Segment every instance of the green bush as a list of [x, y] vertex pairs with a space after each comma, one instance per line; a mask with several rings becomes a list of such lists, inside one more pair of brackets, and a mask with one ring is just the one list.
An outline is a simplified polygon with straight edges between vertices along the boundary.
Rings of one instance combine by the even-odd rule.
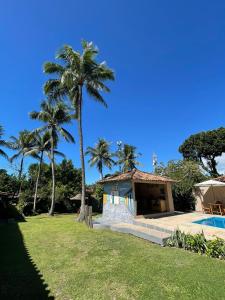
[[219, 238], [215, 238], [217, 239], [207, 241], [207, 247], [206, 252], [205, 252], [207, 256], [212, 257], [223, 259], [225, 259], [225, 241]]
[[185, 240], [184, 242], [185, 238], [185, 234], [179, 230], [176, 230], [171, 236], [169, 240], [168, 238], [167, 245], [171, 247], [181, 248], [185, 248]]
[[22, 192], [21, 191], [18, 202], [16, 207], [20, 214], [24, 215], [28, 215], [32, 214], [32, 208], [33, 200], [32, 196], [31, 191], [27, 190]]
[[217, 238], [213, 240], [206, 240], [206, 239], [203, 232], [193, 235], [184, 233], [179, 230], [176, 230], [167, 241], [167, 246], [173, 247], [180, 248], [201, 254], [206, 254], [207, 256], [221, 259], [225, 259], [225, 241], [222, 239]]

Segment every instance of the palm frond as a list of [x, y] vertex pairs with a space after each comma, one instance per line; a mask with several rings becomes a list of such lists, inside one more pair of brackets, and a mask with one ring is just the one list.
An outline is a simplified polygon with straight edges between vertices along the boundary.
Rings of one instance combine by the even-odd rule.
[[98, 102], [102, 104], [106, 107], [107, 107], [107, 104], [101, 95], [98, 91], [98, 90], [94, 88], [91, 84], [88, 84], [86, 85], [87, 93], [92, 97]]
[[64, 128], [58, 128], [58, 129], [60, 133], [65, 139], [67, 141], [73, 143], [75, 143], [75, 140], [73, 136]]
[[67, 95], [67, 91], [65, 87], [61, 84], [61, 80], [57, 79], [48, 79], [44, 85], [44, 92], [52, 102], [55, 101], [59, 101]]
[[7, 154], [1, 149], [0, 150], [0, 156], [1, 156], [7, 159], [8, 160], [9, 159]]
[[43, 69], [45, 73], [49, 74], [53, 74], [55, 73], [61, 75], [62, 75], [64, 71], [64, 67], [59, 64], [51, 62], [46, 62], [44, 65]]
[[54, 149], [54, 154], [63, 158], [67, 157], [66, 156], [65, 154], [59, 151], [55, 150]]
[[20, 157], [22, 153], [22, 151], [19, 151], [19, 152], [13, 155], [9, 160], [11, 162], [12, 162]]

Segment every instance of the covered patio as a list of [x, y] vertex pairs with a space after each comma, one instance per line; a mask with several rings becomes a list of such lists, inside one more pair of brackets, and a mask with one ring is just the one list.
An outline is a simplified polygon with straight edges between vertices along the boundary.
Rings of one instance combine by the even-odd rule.
[[194, 194], [196, 201], [196, 211], [201, 212], [213, 214], [217, 214], [224, 215], [225, 213], [225, 183], [217, 179], [212, 179], [196, 184], [194, 188]]

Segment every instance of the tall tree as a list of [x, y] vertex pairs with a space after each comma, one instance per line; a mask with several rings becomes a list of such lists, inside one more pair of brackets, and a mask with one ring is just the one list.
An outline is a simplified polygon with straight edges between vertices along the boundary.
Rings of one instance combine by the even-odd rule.
[[103, 167], [105, 166], [110, 169], [112, 168], [112, 167], [115, 163], [113, 159], [112, 158], [112, 153], [110, 153], [110, 143], [108, 142], [104, 139], [99, 139], [95, 147], [88, 147], [86, 153], [86, 155], [89, 155], [90, 157], [89, 161], [88, 161], [91, 167], [96, 166], [100, 174], [101, 178], [102, 180], [103, 178]]
[[22, 182], [23, 182], [22, 178], [23, 172], [24, 160], [25, 156], [27, 156], [29, 151], [31, 150], [34, 144], [33, 137], [31, 132], [27, 130], [24, 130], [20, 132], [18, 138], [14, 136], [12, 136], [10, 137], [10, 141], [7, 143], [9, 148], [15, 151], [17, 151], [10, 159], [11, 162], [19, 158], [21, 158], [20, 163], [18, 178], [20, 183], [20, 185], [18, 193], [20, 193], [22, 188]]
[[[3, 125], [2, 127], [0, 124], [0, 146], [3, 147], [1, 146], [6, 146], [7, 148], [7, 143], [6, 141], [2, 139], [2, 137], [4, 133]], [[7, 160], [8, 158], [8, 157], [6, 153], [1, 148], [0, 151], [0, 156], [2, 156], [6, 158]]]
[[201, 132], [193, 135], [186, 139], [183, 144], [179, 147], [179, 151], [183, 156], [185, 160], [192, 160], [200, 163], [203, 169], [212, 176], [218, 176], [219, 174], [217, 169], [217, 165], [216, 158], [222, 155], [225, 151], [225, 128], [219, 128], [214, 130]]
[[155, 171], [156, 175], [167, 176], [176, 181], [172, 186], [173, 198], [174, 200], [175, 210], [182, 211], [189, 211], [195, 209], [195, 199], [193, 195], [193, 190], [194, 184], [198, 183], [207, 179], [207, 177], [202, 173], [202, 169], [198, 163], [194, 161], [182, 160], [175, 161], [171, 159], [166, 166], [162, 164], [156, 166]]
[[[51, 151], [51, 143], [50, 136], [48, 131], [41, 134], [37, 131], [35, 131], [33, 136], [34, 140], [34, 144], [33, 148], [26, 154], [35, 155], [39, 161], [35, 185], [35, 189], [33, 205], [33, 213], [37, 212], [36, 211], [37, 196], [39, 183], [43, 161], [44, 159], [44, 155], [50, 157]], [[65, 157], [66, 156], [62, 153], [56, 150], [54, 150], [54, 154], [57, 155], [61, 155], [59, 156]]]
[[118, 157], [119, 159], [117, 163], [118, 165], [122, 165], [122, 171], [125, 172], [130, 171], [140, 164], [137, 160], [137, 159], [140, 155], [140, 153], [136, 153], [136, 147], [128, 144], [124, 144], [124, 146]]
[[38, 112], [34, 111], [30, 113], [30, 118], [41, 121], [47, 124], [37, 130], [39, 132], [44, 131], [42, 132], [47, 132], [50, 138], [50, 157], [52, 172], [52, 187], [51, 206], [49, 211], [49, 215], [54, 215], [55, 199], [55, 150], [57, 146], [59, 139], [60, 134], [66, 141], [70, 142], [74, 142], [74, 138], [66, 129], [62, 127], [63, 124], [70, 123], [72, 119], [72, 116], [67, 106], [61, 102], [53, 104], [48, 101], [43, 101], [41, 104], [41, 110]]
[[111, 90], [105, 85], [105, 81], [110, 80], [114, 80], [114, 74], [112, 70], [108, 68], [105, 62], [99, 63], [97, 62], [96, 57], [98, 54], [98, 49], [93, 44], [83, 40], [82, 45], [82, 52], [76, 51], [70, 46], [66, 45], [57, 53], [56, 58], [60, 61], [59, 65], [58, 63], [47, 62], [44, 66], [45, 73], [58, 75], [56, 79], [50, 79], [45, 85], [45, 93], [54, 99], [59, 98], [63, 96], [67, 96], [71, 102], [77, 117], [78, 125], [80, 148], [80, 155], [82, 174], [82, 195], [80, 215], [78, 220], [82, 222], [85, 218], [85, 168], [83, 144], [83, 129], [82, 122], [83, 100], [83, 93], [84, 87], [89, 96], [106, 107], [107, 105], [100, 92], [108, 92]]

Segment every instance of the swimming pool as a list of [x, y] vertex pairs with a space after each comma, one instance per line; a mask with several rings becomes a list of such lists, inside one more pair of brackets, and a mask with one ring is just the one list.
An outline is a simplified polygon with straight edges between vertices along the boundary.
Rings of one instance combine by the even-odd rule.
[[214, 227], [222, 228], [225, 229], [225, 218], [223, 217], [212, 217], [210, 218], [203, 219], [196, 221], [192, 222], [195, 223], [203, 225], [206, 225]]

